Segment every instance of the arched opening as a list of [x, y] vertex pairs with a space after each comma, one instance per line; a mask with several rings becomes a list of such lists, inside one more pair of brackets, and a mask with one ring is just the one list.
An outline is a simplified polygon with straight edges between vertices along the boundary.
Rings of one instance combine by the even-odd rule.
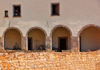
[[28, 33], [28, 50], [45, 50], [45, 38], [46, 34], [43, 32], [44, 31], [38, 28], [33, 28], [35, 29], [31, 29]]
[[52, 33], [52, 49], [57, 51], [60, 52], [63, 50], [69, 50], [71, 47], [71, 34], [69, 30], [65, 27], [60, 27], [62, 26], [55, 28]]
[[19, 31], [15, 29], [9, 29], [5, 32], [4, 39], [4, 46], [5, 50], [21, 50], [21, 35]]
[[91, 27], [88, 27], [83, 30], [82, 31], [80, 34], [80, 51], [86, 51], [90, 50], [93, 51], [100, 49], [100, 29], [99, 28], [94, 26], [89, 26]]

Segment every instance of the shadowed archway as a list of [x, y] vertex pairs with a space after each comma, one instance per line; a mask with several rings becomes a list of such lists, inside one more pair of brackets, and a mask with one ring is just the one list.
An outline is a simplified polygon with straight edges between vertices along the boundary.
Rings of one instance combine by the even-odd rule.
[[52, 49], [57, 51], [60, 52], [63, 50], [66, 50], [71, 49], [71, 36], [72, 34], [69, 28], [65, 26], [61, 25], [57, 25], [59, 26], [54, 27], [52, 30], [50, 35], [52, 39]]
[[46, 38], [46, 34], [47, 35], [45, 31], [43, 31], [45, 30], [39, 27], [34, 27], [30, 29], [29, 29], [27, 33], [27, 42], [28, 50], [45, 50], [46, 45], [45, 47]]
[[89, 50], [94, 51], [100, 49], [100, 30], [99, 26], [93, 25], [88, 25], [84, 27], [83, 27], [79, 33], [80, 44], [79, 42], [80, 46], [80, 51], [88, 51]]
[[[7, 28], [4, 32], [3, 34], [4, 42], [4, 49], [7, 50], [21, 50], [21, 46], [22, 34], [20, 30], [18, 28], [14, 27], [9, 27], [11, 28]], [[15, 47], [16, 47], [16, 48], [15, 49]]]

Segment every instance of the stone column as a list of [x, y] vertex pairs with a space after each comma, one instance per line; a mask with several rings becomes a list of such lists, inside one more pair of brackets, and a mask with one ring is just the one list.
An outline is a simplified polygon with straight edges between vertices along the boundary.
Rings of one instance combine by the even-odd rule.
[[22, 37], [22, 44], [21, 49], [23, 50], [27, 50], [26, 45], [26, 37]]
[[79, 44], [78, 44], [79, 42], [79, 38], [76, 36], [72, 36], [71, 39], [71, 47], [72, 45], [71, 50], [73, 52], [79, 52]]
[[48, 51], [52, 51], [52, 38], [48, 36], [46, 38], [46, 50]]
[[0, 37], [0, 50], [4, 50], [4, 38], [2, 37]]

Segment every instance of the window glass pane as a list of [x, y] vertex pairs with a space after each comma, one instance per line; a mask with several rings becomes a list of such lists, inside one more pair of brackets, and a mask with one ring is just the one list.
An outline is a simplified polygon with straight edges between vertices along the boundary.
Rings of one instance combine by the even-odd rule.
[[17, 17], [21, 16], [20, 10], [20, 6], [14, 6], [14, 17], [16, 17], [19, 16]]
[[5, 17], [8, 17], [8, 11], [5, 11]]

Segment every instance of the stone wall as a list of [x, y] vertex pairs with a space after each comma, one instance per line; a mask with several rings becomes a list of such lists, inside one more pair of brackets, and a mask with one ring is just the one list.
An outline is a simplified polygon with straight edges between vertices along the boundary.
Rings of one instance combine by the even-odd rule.
[[21, 52], [16, 51], [18, 52], [12, 51], [5, 51], [4, 53], [4, 51], [0, 53], [0, 70], [100, 70], [100, 51], [98, 50], [99, 51], [89, 52], [76, 52], [78, 53], [74, 52], [60, 52], [62, 53], [58, 52], [29, 52], [31, 51], [26, 52], [20, 51]]

